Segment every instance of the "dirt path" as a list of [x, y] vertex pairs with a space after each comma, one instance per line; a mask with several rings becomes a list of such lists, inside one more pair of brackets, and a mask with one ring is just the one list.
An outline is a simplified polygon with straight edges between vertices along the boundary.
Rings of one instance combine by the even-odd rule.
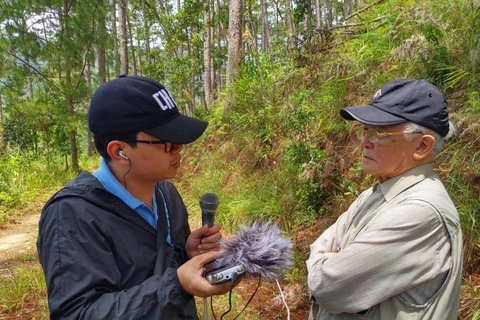
[[0, 276], [8, 276], [11, 272], [11, 265], [17, 255], [30, 253], [31, 252], [35, 252], [35, 244], [38, 231], [38, 223], [40, 215], [38, 214], [31, 214], [23, 217], [13, 224], [10, 224], [3, 229], [0, 229]]

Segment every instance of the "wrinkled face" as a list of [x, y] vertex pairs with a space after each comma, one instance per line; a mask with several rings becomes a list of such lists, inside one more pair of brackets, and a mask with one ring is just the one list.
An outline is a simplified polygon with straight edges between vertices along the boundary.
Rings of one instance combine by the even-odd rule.
[[[130, 179], [135, 178], [136, 180], [154, 183], [163, 180], [171, 179], [175, 176], [180, 165], [180, 161], [181, 157], [180, 153], [184, 146], [180, 144], [169, 144], [167, 149], [172, 149], [167, 152], [165, 150], [165, 144], [159, 144], [137, 143], [135, 149], [129, 146], [124, 148], [124, 152], [129, 158], [131, 162], [131, 168], [127, 175]], [[159, 139], [143, 132], [138, 132], [136, 139], [139, 140], [145, 140], [158, 141]]]
[[[416, 166], [417, 164], [413, 157], [415, 151], [423, 135], [419, 133], [408, 133], [404, 134], [385, 135], [385, 136], [378, 135], [378, 141], [374, 142], [370, 141], [366, 135], [360, 141], [360, 147], [362, 151], [362, 157], [363, 169], [365, 173], [375, 176], [379, 182], [383, 182], [404, 172]], [[396, 125], [377, 127], [365, 125], [362, 127], [366, 129], [373, 128], [381, 133], [396, 133], [405, 131], [406, 123]]]

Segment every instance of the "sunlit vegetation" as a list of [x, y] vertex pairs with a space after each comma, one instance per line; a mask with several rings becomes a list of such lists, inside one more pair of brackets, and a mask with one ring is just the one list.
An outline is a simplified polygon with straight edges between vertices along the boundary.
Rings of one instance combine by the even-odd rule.
[[[451, 118], [457, 126], [457, 135], [438, 157], [435, 166], [459, 211], [464, 235], [464, 281], [459, 319], [480, 319], [480, 226], [480, 4], [475, 0], [379, 1], [345, 1], [356, 4], [348, 15], [343, 13], [343, 1], [333, 1], [337, 18], [319, 27], [303, 25], [314, 1], [293, 1], [293, 22], [297, 29], [293, 47], [288, 46], [284, 21], [287, 1], [280, 3], [265, 0], [272, 15], [270, 50], [252, 43], [253, 31], [260, 38], [261, 5], [247, 0], [244, 51], [238, 75], [227, 88], [221, 80], [226, 76], [227, 54], [226, 42], [228, 3], [220, 0], [219, 20], [216, 11], [212, 12], [215, 35], [212, 59], [216, 75], [215, 98], [207, 107], [203, 94], [203, 11], [191, 1], [184, 1], [182, 9], [177, 12], [169, 6], [171, 1], [159, 1], [169, 8], [141, 11], [142, 4], [155, 7], [152, 1], [132, 1], [128, 5], [134, 37], [128, 46], [136, 55], [138, 73], [155, 78], [169, 86], [182, 111], [210, 122], [207, 132], [200, 140], [184, 149], [181, 171], [175, 181], [191, 214], [192, 227], [200, 224], [198, 200], [202, 193], [212, 191], [220, 197], [217, 219], [227, 233], [235, 233], [240, 225], [254, 219], [274, 220], [295, 243], [295, 267], [285, 276], [284, 285], [291, 288], [295, 285], [305, 286], [308, 246], [373, 180], [362, 173], [355, 142], [350, 135], [350, 124], [339, 118], [338, 111], [341, 107], [365, 104], [382, 84], [394, 78], [425, 78], [445, 91]], [[101, 80], [102, 73], [92, 66], [99, 63], [89, 45], [101, 50], [99, 43], [104, 43], [108, 59], [104, 70], [110, 79], [117, 74], [115, 61], [110, 7], [101, 7], [88, 19], [81, 19], [84, 8], [75, 8], [75, 15], [63, 25], [70, 34], [70, 39], [61, 38], [53, 26], [44, 29], [47, 42], [26, 31], [28, 20], [21, 18], [64, 10], [40, 4], [30, 11], [20, 5], [0, 14], [0, 104], [2, 108], [0, 160], [0, 224], [7, 224], [26, 212], [38, 211], [52, 193], [77, 174], [77, 169], [93, 171], [98, 163], [98, 156], [91, 152], [85, 116], [91, 93]], [[16, 314], [34, 305], [37, 320], [47, 318], [44, 281], [35, 259], [30, 257], [21, 267], [15, 268], [11, 277], [1, 280], [0, 314]], [[234, 296], [234, 315], [241, 309], [250, 293], [250, 288]], [[304, 286], [295, 297], [297, 309], [307, 309], [309, 304]], [[90, 29], [100, 16], [107, 17], [106, 30], [94, 32]], [[254, 304], [245, 319], [263, 319], [258, 310], [265, 306]], [[285, 310], [279, 305], [272, 318], [285, 318]], [[228, 309], [228, 300], [220, 297], [218, 310]], [[146, 48], [145, 39], [158, 46]], [[197, 300], [200, 314], [203, 308], [203, 300]], [[67, 69], [75, 81], [67, 82]], [[24, 23], [8, 24], [13, 18]], [[8, 2], [0, 0], [0, 7], [5, 8]], [[134, 73], [130, 63], [129, 74]]]

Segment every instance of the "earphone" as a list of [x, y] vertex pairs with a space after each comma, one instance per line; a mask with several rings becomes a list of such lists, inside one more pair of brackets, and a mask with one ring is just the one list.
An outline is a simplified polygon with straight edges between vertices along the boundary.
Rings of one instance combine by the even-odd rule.
[[118, 156], [126, 160], [129, 160], [129, 158], [123, 154], [123, 150], [121, 150], [118, 152]]

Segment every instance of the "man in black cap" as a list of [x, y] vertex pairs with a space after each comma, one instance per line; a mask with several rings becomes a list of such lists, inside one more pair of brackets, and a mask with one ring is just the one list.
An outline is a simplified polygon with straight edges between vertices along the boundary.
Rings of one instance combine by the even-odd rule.
[[204, 265], [218, 257], [218, 242], [221, 238], [220, 225], [204, 226], [192, 232], [189, 227], [187, 210], [176, 188], [168, 180], [175, 176], [180, 165], [182, 146], [199, 138], [207, 127], [206, 122], [180, 114], [174, 101], [165, 87], [151, 79], [135, 76], [123, 76], [100, 86], [93, 95], [88, 114], [88, 125], [94, 136], [96, 148], [102, 157], [100, 167], [92, 174], [84, 172], [53, 196], [44, 207], [39, 224], [38, 253], [45, 274], [51, 319], [197, 319], [194, 296], [204, 297], [227, 293], [231, 283], [210, 285], [202, 275]]
[[452, 135], [454, 130], [448, 118], [445, 99], [439, 89], [424, 80], [400, 79], [389, 82], [378, 91], [368, 105], [341, 109], [340, 114], [344, 119], [358, 121], [360, 125], [355, 132], [361, 144], [363, 172], [373, 175], [377, 181], [375, 185], [361, 194], [343, 215], [310, 246], [311, 252], [307, 262], [309, 291], [312, 302], [309, 320], [337, 319], [365, 319], [392, 320], [421, 319], [457, 319], [461, 283], [462, 261], [462, 238], [458, 213], [443, 185], [434, 171], [432, 163], [443, 145], [443, 140]]

